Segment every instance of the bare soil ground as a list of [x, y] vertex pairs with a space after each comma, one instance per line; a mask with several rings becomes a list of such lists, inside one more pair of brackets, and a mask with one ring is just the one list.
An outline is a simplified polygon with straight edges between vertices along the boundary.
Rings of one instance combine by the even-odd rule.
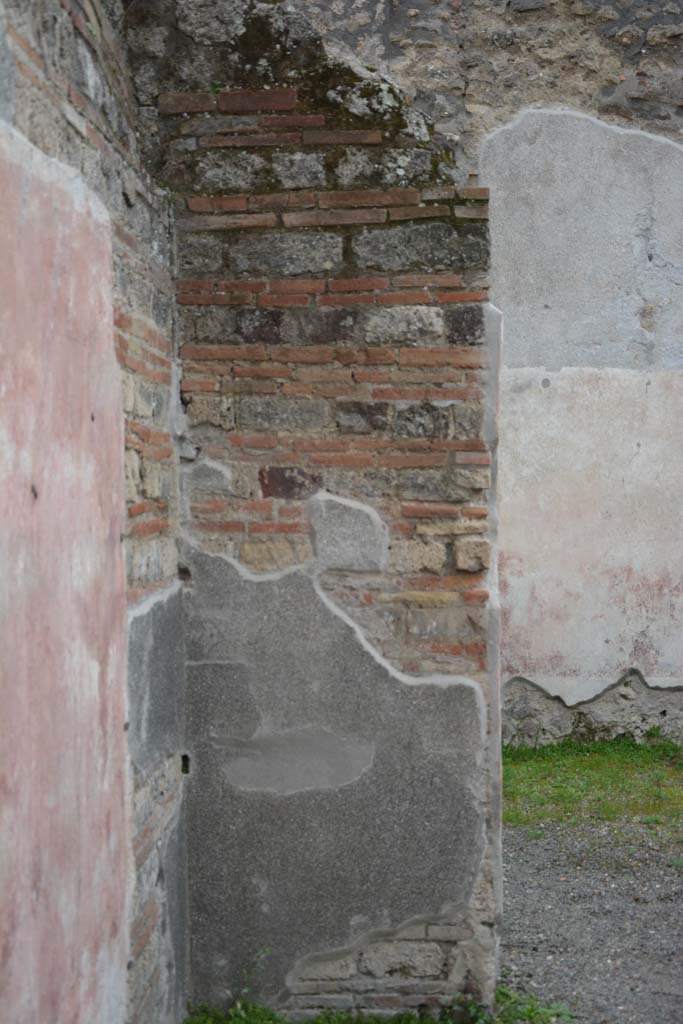
[[653, 824], [623, 819], [611, 822], [554, 822], [507, 826], [504, 833], [505, 893], [503, 944], [503, 982], [540, 995], [544, 1001], [564, 1002], [574, 1013], [579, 1024], [683, 1024], [683, 824], [680, 819]]

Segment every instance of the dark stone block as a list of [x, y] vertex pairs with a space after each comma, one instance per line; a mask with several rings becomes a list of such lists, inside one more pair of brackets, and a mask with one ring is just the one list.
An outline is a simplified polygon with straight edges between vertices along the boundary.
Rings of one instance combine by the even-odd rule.
[[295, 499], [310, 496], [321, 487], [321, 477], [315, 474], [310, 474], [297, 467], [262, 467], [259, 471], [259, 479], [263, 496], [280, 498]]
[[394, 423], [394, 433], [402, 437], [415, 438], [447, 437], [449, 433], [450, 419], [449, 407], [440, 407], [428, 402], [424, 402], [397, 408]]
[[283, 323], [283, 340], [288, 344], [322, 344], [332, 342], [354, 341], [360, 313], [358, 309], [334, 308], [311, 308], [304, 309], [291, 309], [286, 311]]
[[282, 330], [284, 311], [277, 309], [261, 309], [248, 307], [238, 309], [236, 316], [235, 332], [240, 343], [247, 343], [279, 344], [282, 340]]
[[454, 306], [444, 308], [446, 331], [446, 339], [450, 344], [459, 345], [473, 345], [482, 341], [484, 337], [484, 313], [482, 304], [459, 304]]
[[336, 406], [336, 420], [337, 426], [341, 433], [360, 434], [368, 434], [374, 431], [379, 431], [387, 429], [389, 420], [389, 404], [382, 402], [371, 402], [349, 401], [347, 402], [338, 402]]

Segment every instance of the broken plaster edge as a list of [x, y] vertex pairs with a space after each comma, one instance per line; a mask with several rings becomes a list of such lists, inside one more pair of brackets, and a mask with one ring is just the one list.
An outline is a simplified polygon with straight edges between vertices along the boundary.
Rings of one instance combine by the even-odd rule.
[[49, 185], [60, 190], [71, 198], [78, 213], [90, 215], [99, 226], [111, 231], [111, 217], [104, 203], [86, 182], [82, 174], [75, 168], [54, 157], [48, 155], [33, 144], [22, 132], [0, 115], [0, 147], [6, 149], [9, 159], [18, 165], [23, 179], [35, 172], [42, 185]]
[[[307, 516], [312, 535], [315, 566], [314, 570], [319, 572], [328, 571], [383, 572], [389, 563], [390, 536], [387, 524], [374, 507], [355, 499], [340, 496], [322, 488], [309, 498], [307, 504]], [[351, 569], [347, 566], [333, 565], [326, 565], [323, 552], [324, 544], [320, 544], [319, 530], [315, 522], [315, 507], [323, 511], [326, 503], [340, 505], [358, 512], [366, 516], [377, 530], [382, 550], [376, 565], [368, 565], [366, 569]]]
[[582, 698], [574, 702], [568, 701], [558, 693], [554, 693], [542, 684], [519, 673], [508, 676], [502, 686], [502, 695], [504, 699], [506, 689], [511, 683], [520, 682], [534, 689], [552, 701], [556, 701], [569, 710], [574, 710], [597, 702], [606, 694], [620, 687], [629, 679], [634, 677], [649, 690], [664, 694], [668, 693], [683, 692], [683, 683], [675, 683], [660, 685], [655, 682], [650, 682], [637, 667], [629, 667], [616, 680], [605, 685], [591, 696]]
[[129, 627], [135, 619], [145, 616], [154, 607], [158, 604], [168, 601], [177, 593], [181, 590], [182, 586], [181, 581], [176, 579], [167, 586], [155, 591], [144, 597], [138, 602], [130, 606], [127, 610], [127, 623]]
[[318, 578], [320, 572], [314, 559], [279, 570], [257, 573], [245, 566], [237, 559], [222, 552], [205, 552], [184, 532], [180, 538], [191, 550], [209, 558], [222, 560], [235, 569], [241, 578], [249, 582], [258, 583], [274, 582], [290, 576], [299, 575], [310, 579], [316, 594], [324, 605], [338, 618], [351, 628], [357, 640], [368, 654], [394, 679], [404, 685], [414, 686], [421, 685], [434, 685], [443, 688], [459, 685], [472, 690], [475, 695], [482, 730], [481, 739], [483, 744], [485, 737], [486, 708], [479, 684], [474, 680], [466, 676], [435, 673], [422, 676], [409, 675], [394, 667], [374, 646], [367, 638], [359, 625], [323, 591]]
[[509, 121], [495, 128], [484, 136], [480, 145], [479, 173], [482, 185], [486, 185], [484, 170], [487, 162], [487, 148], [497, 136], [513, 132], [519, 129], [525, 121], [537, 114], [541, 114], [550, 117], [568, 117], [578, 121], [583, 121], [618, 134], [628, 136], [634, 140], [642, 139], [671, 149], [679, 154], [683, 153], [683, 145], [669, 138], [635, 128], [627, 127], [605, 120], [594, 115], [559, 104], [555, 105], [539, 104], [524, 107]]

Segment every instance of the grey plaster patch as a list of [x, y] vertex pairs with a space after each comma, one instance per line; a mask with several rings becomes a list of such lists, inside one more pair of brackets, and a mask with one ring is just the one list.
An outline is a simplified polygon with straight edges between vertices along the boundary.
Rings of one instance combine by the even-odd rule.
[[646, 739], [648, 732], [654, 729], [658, 734], [679, 744], [683, 743], [683, 687], [657, 688], [649, 686], [639, 673], [630, 673], [592, 699], [569, 704], [560, 697], [551, 695], [537, 684], [519, 677], [509, 680], [503, 690], [503, 742], [512, 746], [540, 746], [559, 742], [570, 737], [581, 740], [606, 740], [621, 736], [629, 736], [640, 742]]
[[340, 498], [325, 492], [320, 492], [309, 501], [309, 515], [314, 535], [314, 544], [317, 561], [321, 569], [376, 571], [385, 569], [388, 559], [389, 537], [388, 529], [376, 511], [368, 506], [350, 499]]
[[146, 769], [164, 756], [180, 751], [183, 741], [184, 653], [181, 621], [182, 605], [180, 589], [176, 586], [154, 597], [134, 610], [129, 619], [128, 648], [129, 747], [133, 763], [138, 770]]
[[[363, 934], [394, 929], [415, 916], [468, 905], [485, 851], [485, 714], [480, 689], [464, 677], [411, 677], [395, 672], [307, 573], [297, 570], [257, 577], [225, 558], [208, 555], [188, 546], [181, 554], [192, 575], [184, 597], [191, 664], [188, 694], [189, 744], [192, 760], [188, 814], [194, 997], [214, 1003], [226, 998], [267, 948], [270, 952], [255, 981], [254, 997], [276, 1003], [286, 998], [285, 979], [292, 966], [314, 953], [344, 959], [343, 949]], [[225, 702], [244, 709], [232, 733]], [[208, 743], [208, 724], [220, 723]]]
[[529, 110], [485, 140], [481, 156], [480, 179], [491, 188], [492, 299], [506, 317], [505, 365], [546, 367], [585, 366], [637, 369], [683, 367], [683, 253], [680, 240], [683, 234], [683, 147], [662, 138], [609, 125], [591, 117], [565, 110]]
[[372, 765], [375, 744], [335, 735], [325, 730], [296, 729], [284, 733], [272, 735], [256, 735], [247, 741], [235, 741], [226, 753], [227, 757], [223, 771], [224, 777], [232, 786], [249, 791], [254, 790], [290, 795], [307, 790], [336, 789], [355, 781]]

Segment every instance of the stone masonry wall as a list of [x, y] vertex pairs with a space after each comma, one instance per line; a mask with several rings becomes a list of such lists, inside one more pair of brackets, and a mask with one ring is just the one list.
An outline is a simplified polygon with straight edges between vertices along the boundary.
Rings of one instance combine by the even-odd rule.
[[[176, 197], [181, 393], [187, 417], [183, 443], [182, 569], [185, 591], [190, 768], [188, 815], [193, 997], [226, 1004], [269, 949], [251, 992], [301, 1015], [326, 1006], [439, 1006], [464, 988], [490, 1000], [496, 970], [498, 709], [495, 580], [490, 577], [491, 493], [495, 443], [498, 319], [487, 303], [488, 238], [485, 191], [460, 183], [450, 147], [380, 78], [332, 61], [306, 27], [283, 19], [282, 4], [191, 11], [181, 3], [135, 14], [129, 40], [138, 91], [147, 101], [149, 165]], [[400, 706], [413, 691], [419, 707]]]
[[415, 0], [409, 4], [390, 4], [377, 0], [295, 0], [295, 6], [305, 13], [330, 48], [372, 66], [400, 87], [458, 148], [462, 168], [477, 169], [480, 141], [491, 131], [509, 122], [524, 106], [565, 106], [622, 124], [681, 140], [683, 103], [683, 5], [680, 0], [641, 3], [637, 0]]
[[[120, 370], [126, 426], [127, 519], [124, 538], [132, 632], [137, 648], [131, 650], [129, 729], [133, 759], [131, 809], [134, 818], [135, 886], [130, 896], [129, 1015], [130, 1021], [176, 1021], [183, 1009], [184, 955], [180, 926], [184, 913], [182, 864], [177, 853], [181, 799], [179, 715], [159, 714], [159, 675], [151, 676], [153, 660], [140, 660], [139, 652], [165, 646], [162, 638], [179, 634], [179, 602], [170, 600], [177, 564], [174, 535], [177, 518], [177, 459], [174, 454], [171, 423], [174, 404], [173, 292], [170, 208], [167, 199], [142, 168], [137, 134], [138, 112], [122, 40], [125, 13], [117, 0], [44, 0], [28, 4], [10, 0], [0, 7], [0, 115], [47, 155], [76, 170], [102, 201], [111, 218], [113, 241], [113, 325]], [[166, 681], [167, 691], [179, 687], [179, 669]], [[72, 736], [74, 750], [87, 741], [84, 736]], [[147, 750], [140, 757], [140, 736]]]
[[680, 156], [683, 103], [683, 7], [679, 1], [643, 4], [630, 0], [418, 0], [406, 6], [359, 0], [299, 3], [332, 51], [379, 69], [433, 119], [455, 149], [461, 174], [479, 170], [479, 184], [491, 187], [491, 299], [505, 317], [506, 335], [501, 403], [500, 528], [503, 672], [529, 679], [571, 703], [591, 698], [633, 670], [654, 686], [679, 686], [683, 677], [680, 629], [681, 574], [676, 567], [681, 482], [668, 454], [681, 444], [674, 408], [679, 401], [681, 363]]

